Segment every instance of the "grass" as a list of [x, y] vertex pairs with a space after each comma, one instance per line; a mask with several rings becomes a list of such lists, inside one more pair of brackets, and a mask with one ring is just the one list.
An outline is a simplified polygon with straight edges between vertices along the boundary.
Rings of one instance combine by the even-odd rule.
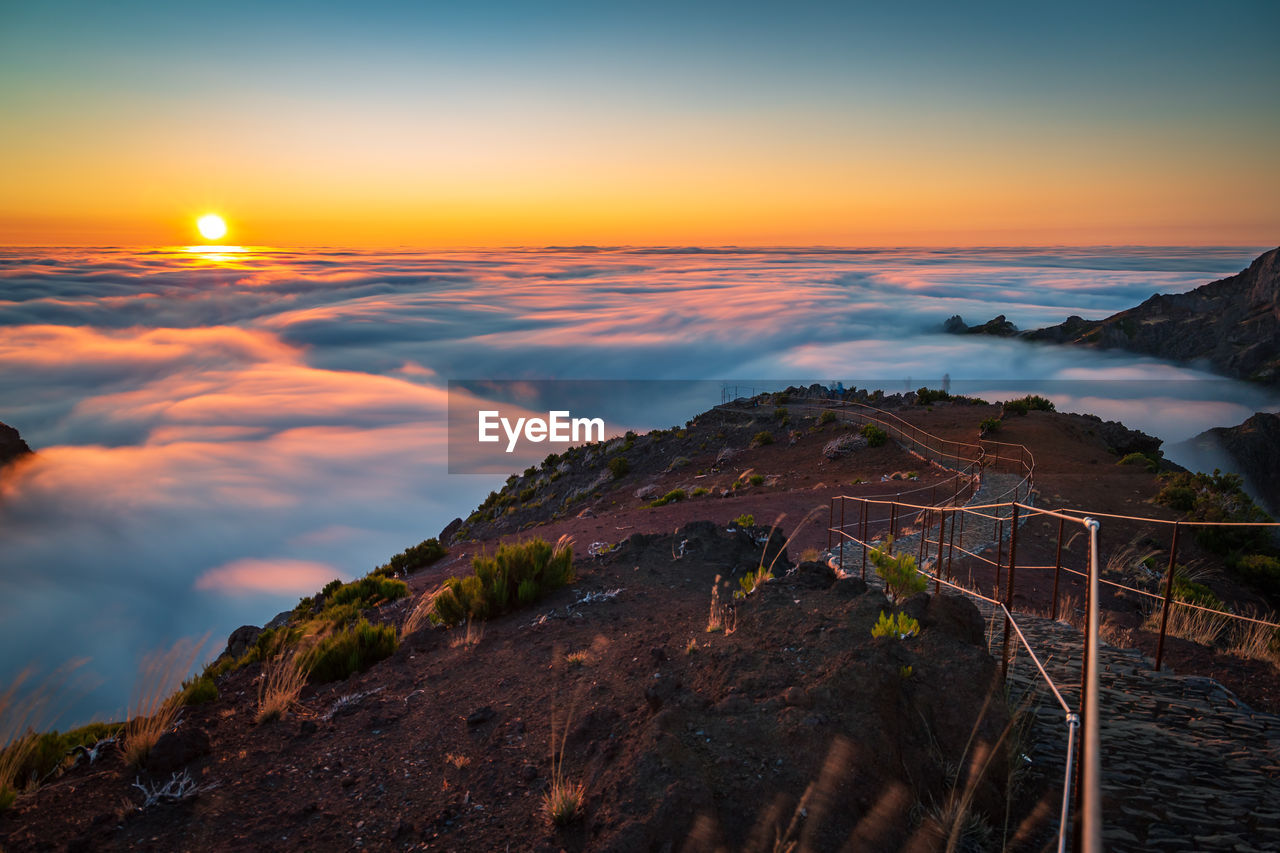
[[579, 668], [585, 666], [589, 661], [589, 654], [585, 651], [577, 651], [567, 654], [565, 659], [567, 664], [573, 668]]
[[770, 445], [774, 443], [774, 436], [768, 431], [759, 431], [753, 438], [750, 444], [751, 447], [760, 447]]
[[[1280, 630], [1266, 625], [1248, 622], [1239, 622], [1232, 633], [1229, 653], [1242, 658], [1265, 661], [1275, 665], [1280, 665]], [[1271, 612], [1258, 617], [1270, 622], [1276, 622], [1276, 615]]]
[[758, 474], [754, 474], [749, 477], [749, 481], [752, 486], [759, 486], [763, 484], [765, 479], [763, 475]]
[[585, 794], [585, 785], [581, 783], [571, 783], [564, 773], [564, 755], [572, 715], [567, 715], [557, 749], [557, 731], [553, 714], [551, 729], [551, 748], [552, 770], [547, 791], [543, 795], [542, 812], [555, 827], [565, 826], [581, 816]]
[[447, 555], [449, 551], [434, 537], [406, 549], [390, 558], [387, 563], [374, 569], [370, 574], [385, 576], [399, 574], [404, 575], [430, 565]]
[[263, 664], [258, 694], [258, 705], [255, 717], [256, 722], [260, 724], [281, 718], [295, 706], [308, 676], [302, 652], [281, 647], [276, 655]]
[[563, 535], [554, 546], [539, 538], [516, 544], [502, 544], [492, 557], [478, 556], [472, 560], [473, 574], [465, 577], [450, 577], [435, 597], [430, 617], [433, 623], [453, 627], [468, 619], [481, 620], [491, 618], [532, 602], [576, 579], [572, 563], [572, 539]]
[[744, 598], [750, 595], [766, 582], [775, 579], [772, 571], [761, 565], [754, 571], [747, 574], [739, 579], [740, 589], [734, 592], [734, 599]]
[[468, 619], [465, 624], [465, 629], [458, 628], [451, 632], [448, 644], [450, 648], [472, 648], [478, 645], [484, 636], [484, 623]]
[[800, 558], [801, 562], [816, 562], [821, 560], [821, 551], [815, 547], [807, 547], [801, 553]]
[[730, 602], [721, 603], [719, 591], [721, 582], [721, 576], [717, 574], [713, 586], [708, 621], [706, 632], [731, 634], [736, 628], [736, 610]]
[[169, 649], [153, 653], [145, 657], [136, 683], [134, 700], [122, 734], [122, 747], [126, 764], [132, 768], [141, 765], [159, 738], [172, 727], [182, 706], [183, 693], [175, 691], [193, 666], [208, 636], [198, 641], [180, 640]]
[[675, 502], [685, 500], [687, 496], [685, 490], [677, 488], [670, 491], [662, 497], [654, 500], [649, 503], [649, 507], [660, 507]]
[[35, 724], [43, 703], [39, 691], [24, 692], [22, 687], [31, 674], [29, 669], [19, 674], [0, 696], [0, 792], [0, 812], [7, 810], [16, 799], [20, 788], [20, 777], [36, 745], [36, 736], [30, 727]]
[[[1167, 626], [1167, 634], [1208, 646], [1214, 645], [1228, 628], [1232, 620], [1230, 616], [1213, 613], [1191, 607], [1180, 606], [1176, 602], [1171, 605]], [[1158, 608], [1149, 615], [1144, 623], [1144, 628], [1158, 632], [1160, 628], [1162, 610]]]
[[402, 626], [400, 632], [401, 641], [431, 623], [430, 615], [434, 606], [436, 591], [429, 591], [420, 595]]
[[445, 762], [456, 769], [460, 770], [465, 768], [471, 764], [471, 759], [467, 756], [455, 753], [447, 753], [445, 756]]

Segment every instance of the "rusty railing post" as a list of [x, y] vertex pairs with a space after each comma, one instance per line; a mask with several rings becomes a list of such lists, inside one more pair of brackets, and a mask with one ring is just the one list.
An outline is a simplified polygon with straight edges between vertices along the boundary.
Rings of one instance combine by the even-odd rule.
[[1009, 657], [1008, 650], [1010, 627], [1010, 613], [1013, 601], [1016, 559], [1017, 530], [1019, 510], [1019, 505], [1014, 503], [1012, 510], [1009, 558], [1010, 562], [1009, 566], [1008, 583], [1005, 599], [1005, 619], [1002, 658], [1002, 680], [1007, 674]]
[[[956, 522], [953, 511], [948, 548], [947, 567], [947, 580], [954, 580], [952, 565], [954, 553], [954, 546]], [[963, 519], [964, 512], [961, 509], [961, 519]]]
[[918, 545], [917, 566], [922, 568], [925, 551], [925, 543], [930, 522], [930, 512], [921, 510], [917, 514], [917, 518], [920, 528], [920, 537]]
[[841, 571], [843, 571], [844, 559], [843, 560], [844, 545], [846, 537], [845, 532], [844, 518], [845, 514], [845, 499], [841, 496], [840, 530], [839, 543], [839, 554], [838, 561]]
[[895, 498], [895, 502], [891, 505], [891, 511], [889, 535], [888, 550], [888, 555], [892, 557], [894, 540], [896, 537], [897, 500]]
[[995, 525], [995, 531], [997, 543], [995, 593], [998, 599], [1002, 581], [1003, 541], [1003, 520], [999, 515], [1000, 509], [996, 507], [997, 517]]
[[935, 595], [940, 594], [940, 581], [942, 576], [943, 566], [943, 550], [945, 542], [946, 509], [944, 508], [939, 511], [939, 523], [938, 546], [937, 555], [934, 568], [935, 580]]
[[829, 506], [828, 542], [827, 546], [827, 550], [830, 551], [832, 546], [832, 541], [833, 529], [835, 521], [834, 516], [834, 508], [835, 498], [834, 496], [830, 499]]
[[1158, 642], [1155, 667], [1158, 672], [1161, 668], [1163, 651], [1172, 596], [1174, 575], [1175, 571], [1180, 527], [1179, 522], [1175, 522], [1169, 562], [1161, 620], [1161, 624]]
[[862, 547], [861, 572], [862, 579], [865, 583], [866, 575], [867, 551], [868, 519], [868, 506], [867, 501], [863, 498], [861, 506], [861, 535], [860, 539]]
[[1059, 582], [1061, 570], [1062, 554], [1062, 545], [1064, 532], [1065, 518], [1059, 518], [1059, 526], [1056, 549], [1053, 597], [1051, 608], [1051, 620], [1057, 620]]

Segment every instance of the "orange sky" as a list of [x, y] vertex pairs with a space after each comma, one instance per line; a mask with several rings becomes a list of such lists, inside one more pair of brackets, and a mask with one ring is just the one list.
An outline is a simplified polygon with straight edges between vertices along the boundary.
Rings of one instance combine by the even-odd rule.
[[[607, 31], [552, 15], [543, 32], [494, 30], [490, 19], [420, 20], [410, 7], [391, 4], [402, 19], [330, 19], [262, 18], [256, 31], [157, 17], [129, 30], [128, 20], [42, 17], [38, 9], [14, 12], [0, 50], [0, 107], [14, 131], [0, 135], [0, 244], [172, 244], [195, 242], [194, 218], [208, 210], [222, 213], [232, 228], [225, 241], [248, 244], [445, 247], [573, 244], [836, 245], [1207, 244], [1272, 245], [1280, 232], [1277, 96], [1280, 63], [1272, 52], [1245, 50], [1258, 21], [1171, 15], [1166, 23], [1106, 16], [1111, 31], [1101, 32], [1083, 8], [1078, 31], [1036, 17], [946, 21], [943, 3], [935, 30], [884, 16], [845, 27], [744, 17], [739, 32], [693, 17], [685, 31], [668, 31], [653, 21]], [[1198, 45], [1214, 31], [1235, 40], [1231, 53], [1206, 56]], [[438, 38], [432, 50], [412, 40]]]

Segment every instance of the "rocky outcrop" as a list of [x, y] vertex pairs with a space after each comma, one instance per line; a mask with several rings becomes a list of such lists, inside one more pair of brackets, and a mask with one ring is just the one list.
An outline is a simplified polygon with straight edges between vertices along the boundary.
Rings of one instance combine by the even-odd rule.
[[1172, 361], [1204, 363], [1220, 374], [1270, 384], [1280, 384], [1280, 249], [1274, 249], [1257, 258], [1246, 270], [1228, 278], [1210, 283], [1183, 294], [1156, 294], [1137, 306], [1099, 321], [1088, 321], [1074, 315], [1059, 325], [1022, 334], [1023, 339], [1106, 349], [1121, 349]]
[[1005, 315], [1002, 314], [979, 326], [968, 326], [960, 315], [953, 315], [943, 324], [943, 331], [952, 334], [980, 334], [999, 337], [1010, 337], [1018, 334], [1018, 329], [1014, 324], [1006, 319]]
[[1210, 460], [1209, 464], [1240, 474], [1245, 479], [1245, 488], [1273, 516], [1280, 514], [1280, 483], [1275, 474], [1280, 471], [1280, 414], [1257, 412], [1238, 426], [1214, 428], [1201, 433], [1183, 444], [1199, 458]]
[[21, 437], [16, 429], [0, 422], [0, 468], [18, 458], [32, 453], [31, 449]]

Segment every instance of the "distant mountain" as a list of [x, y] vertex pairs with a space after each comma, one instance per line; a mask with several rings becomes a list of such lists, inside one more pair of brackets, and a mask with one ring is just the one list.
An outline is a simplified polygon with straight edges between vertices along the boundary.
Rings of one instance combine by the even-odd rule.
[[0, 468], [19, 457], [32, 453], [30, 448], [21, 437], [16, 429], [0, 422]]
[[1093, 322], [1073, 315], [1060, 325], [1019, 333], [1001, 316], [981, 326], [969, 327], [958, 316], [948, 320], [943, 329], [949, 332], [1017, 336], [1025, 340], [1077, 345], [1103, 349], [1120, 349], [1178, 362], [1203, 362], [1221, 375], [1280, 386], [1280, 247], [1262, 255], [1240, 274], [1204, 285], [1183, 294], [1157, 294], [1133, 308]]
[[1180, 450], [1194, 454], [1205, 470], [1215, 467], [1241, 474], [1244, 478], [1246, 490], [1274, 516], [1280, 513], [1280, 481], [1276, 475], [1280, 470], [1280, 414], [1256, 413], [1236, 427], [1218, 427], [1207, 430], [1179, 445]]

